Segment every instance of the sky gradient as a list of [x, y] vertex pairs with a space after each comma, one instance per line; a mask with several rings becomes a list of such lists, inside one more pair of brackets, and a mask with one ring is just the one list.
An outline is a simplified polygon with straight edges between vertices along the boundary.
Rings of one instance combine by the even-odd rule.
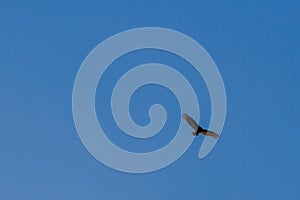
[[[1, 57], [0, 78], [1, 91], [0, 100], [1, 111], [0, 118], [0, 199], [10, 200], [25, 199], [63, 199], [91, 199], [206, 199], [210, 200], [225, 199], [239, 200], [266, 199], [300, 199], [300, 193], [298, 188], [300, 161], [299, 108], [300, 96], [299, 92], [300, 52], [299, 1], [193, 1], [189, 2], [157, 1], [72, 1], [64, 0], [55, 2], [47, 1], [2, 1], [0, 6], [1, 38], [0, 53]], [[100, 42], [117, 33], [130, 29], [144, 26], [155, 26], [173, 29], [188, 35], [197, 41], [209, 52], [221, 72], [227, 93], [227, 117], [221, 138], [209, 156], [202, 160], [198, 160], [198, 153], [203, 137], [196, 138], [189, 150], [176, 162], [164, 169], [148, 174], [127, 174], [106, 167], [91, 156], [80, 141], [72, 118], [72, 91], [76, 73], [87, 54]], [[178, 68], [188, 64], [176, 56], [163, 52], [148, 50], [129, 54], [115, 61], [97, 89], [96, 104], [98, 118], [109, 116], [101, 121], [104, 128], [116, 134], [109, 136], [115, 143], [128, 149], [140, 152], [156, 149], [164, 145], [171, 139], [180, 119], [180, 111], [176, 98], [167, 90], [158, 86], [145, 87], [134, 94], [130, 108], [134, 119], [140, 124], [147, 124], [147, 106], [160, 102], [171, 113], [161, 134], [147, 141], [142, 141], [122, 135], [109, 114], [109, 91], [104, 87], [112, 87], [114, 79], [134, 65], [150, 62], [164, 63]], [[209, 95], [201, 77], [196, 76], [192, 70], [183, 71], [195, 85], [201, 108], [201, 123], [206, 128], [210, 118], [210, 108]], [[119, 66], [124, 66], [121, 71]]]

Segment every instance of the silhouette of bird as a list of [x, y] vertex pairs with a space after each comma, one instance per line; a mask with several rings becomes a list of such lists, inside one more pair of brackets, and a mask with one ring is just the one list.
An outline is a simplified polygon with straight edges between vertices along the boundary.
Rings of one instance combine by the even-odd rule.
[[183, 114], [182, 116], [187, 122], [195, 131], [195, 132], [191, 133], [195, 136], [198, 136], [199, 134], [200, 133], [204, 135], [213, 137], [213, 138], [217, 139], [219, 136], [218, 134], [208, 130], [204, 129], [197, 123], [188, 115], [187, 114]]

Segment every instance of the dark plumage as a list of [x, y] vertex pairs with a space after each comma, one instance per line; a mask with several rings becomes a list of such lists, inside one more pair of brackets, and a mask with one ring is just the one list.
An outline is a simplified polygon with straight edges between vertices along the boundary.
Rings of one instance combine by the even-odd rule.
[[204, 129], [189, 116], [187, 114], [183, 114], [182, 116], [195, 131], [195, 132], [192, 133], [193, 135], [198, 136], [200, 133], [204, 135], [213, 137], [213, 138], [217, 139], [219, 136], [218, 134], [208, 130]]

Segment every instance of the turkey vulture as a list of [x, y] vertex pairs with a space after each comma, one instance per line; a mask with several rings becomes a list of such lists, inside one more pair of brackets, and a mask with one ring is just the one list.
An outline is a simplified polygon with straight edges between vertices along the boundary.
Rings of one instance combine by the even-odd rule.
[[194, 121], [191, 117], [186, 114], [183, 114], [182, 116], [195, 131], [195, 132], [191, 133], [195, 136], [198, 136], [199, 134], [200, 133], [204, 135], [213, 137], [213, 138], [217, 139], [219, 136], [218, 134], [208, 130], [204, 129]]

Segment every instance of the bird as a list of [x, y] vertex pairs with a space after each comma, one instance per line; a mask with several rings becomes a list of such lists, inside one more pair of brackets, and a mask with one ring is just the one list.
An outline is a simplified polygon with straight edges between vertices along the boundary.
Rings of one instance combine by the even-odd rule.
[[195, 122], [196, 121], [189, 116], [190, 115], [184, 114], [182, 116], [187, 122], [187, 123], [196, 131], [191, 133], [195, 136], [198, 136], [200, 133], [206, 136], [208, 136], [212, 137], [216, 139], [219, 137], [219, 134], [213, 132], [209, 130], [203, 129], [199, 124]]

